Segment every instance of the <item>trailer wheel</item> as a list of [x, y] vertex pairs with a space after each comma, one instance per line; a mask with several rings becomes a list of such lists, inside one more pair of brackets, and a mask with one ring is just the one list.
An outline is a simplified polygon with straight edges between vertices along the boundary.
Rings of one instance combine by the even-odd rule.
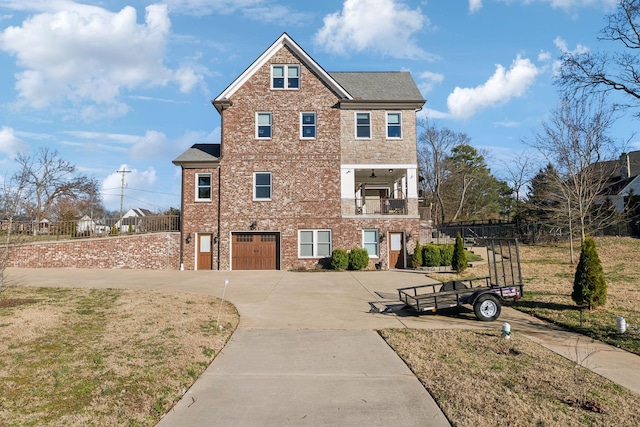
[[493, 321], [497, 319], [500, 315], [501, 311], [501, 306], [500, 302], [496, 296], [489, 294], [483, 294], [475, 301], [474, 306], [474, 312], [476, 317], [481, 321]]

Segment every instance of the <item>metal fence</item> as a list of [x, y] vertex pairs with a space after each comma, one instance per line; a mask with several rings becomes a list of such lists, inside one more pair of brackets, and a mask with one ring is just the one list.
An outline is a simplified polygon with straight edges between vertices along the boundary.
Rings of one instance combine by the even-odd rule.
[[91, 218], [87, 216], [77, 220], [65, 221], [55, 221], [43, 220], [38, 222], [34, 221], [10, 221], [6, 220], [0, 221], [0, 236], [6, 237], [8, 233], [23, 242], [61, 240], [110, 237], [135, 234], [180, 231], [180, 215], [156, 215], [154, 216], [118, 218]]

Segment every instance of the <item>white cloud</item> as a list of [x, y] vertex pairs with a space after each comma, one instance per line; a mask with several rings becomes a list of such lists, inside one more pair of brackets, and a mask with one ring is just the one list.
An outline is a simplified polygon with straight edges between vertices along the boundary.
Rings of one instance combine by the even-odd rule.
[[470, 13], [474, 13], [481, 9], [482, 7], [482, 0], [469, 0], [469, 9]]
[[[148, 201], [141, 199], [132, 199], [131, 195], [134, 189], [143, 190], [151, 188], [157, 183], [158, 179], [155, 169], [151, 166], [145, 170], [140, 170], [133, 168], [126, 164], [122, 164], [117, 171], [130, 171], [124, 174], [125, 186], [124, 190], [125, 198], [124, 211], [136, 207], [143, 207], [147, 208], [150, 205], [155, 206], [158, 196], [151, 194], [141, 197], [146, 197]], [[105, 206], [109, 209], [115, 209], [119, 206], [122, 189], [122, 178], [123, 174], [114, 171], [103, 180], [101, 186], [101, 192]], [[138, 196], [138, 191], [135, 196]]]
[[4, 126], [0, 130], [0, 152], [8, 154], [11, 158], [20, 153], [28, 150], [28, 145], [23, 141], [16, 136], [13, 128]]
[[[544, 2], [548, 2], [554, 8], [558, 8], [568, 10], [576, 7], [580, 7], [592, 5], [601, 5], [606, 10], [610, 10], [614, 8], [617, 4], [619, 0], [541, 0]], [[525, 3], [528, 3], [532, 0], [525, 0]]]
[[443, 74], [427, 71], [425, 71], [419, 75], [419, 79], [418, 85], [419, 89], [423, 95], [427, 94], [432, 90], [434, 85], [442, 83], [444, 80], [444, 76]]
[[496, 105], [504, 104], [513, 98], [522, 96], [533, 83], [540, 70], [528, 59], [523, 59], [519, 55], [512, 64], [510, 69], [506, 70], [502, 65], [496, 65], [496, 71], [487, 82], [474, 88], [464, 88], [456, 87], [452, 93], [448, 96], [447, 103], [449, 111], [452, 117], [465, 119], [472, 116], [482, 109]]
[[24, 21], [21, 26], [6, 28], [0, 35], [0, 48], [16, 57], [18, 66], [25, 69], [16, 74], [16, 88], [18, 92], [18, 105], [42, 109], [62, 100], [70, 101], [80, 108], [81, 115], [88, 119], [100, 115], [115, 117], [127, 114], [128, 106], [119, 100], [122, 90], [132, 90], [139, 87], [160, 86], [175, 82], [182, 91], [188, 91], [202, 81], [202, 75], [187, 67], [172, 71], [163, 64], [166, 43], [171, 27], [166, 5], [147, 5], [143, 24], [138, 24], [136, 10], [129, 6], [116, 13], [97, 7], [84, 5], [62, 0], [50, 2], [27, 1], [25, 6], [36, 9], [61, 8], [33, 15]]
[[263, 4], [263, 0], [179, 0], [165, 0], [165, 2], [173, 13], [178, 13], [194, 15], [206, 15], [214, 13], [226, 14], [230, 14], [242, 9]]
[[429, 108], [424, 108], [417, 113], [417, 117], [421, 119], [444, 119], [451, 118], [449, 114], [445, 112], [443, 112]]
[[580, 54], [587, 53], [591, 50], [586, 46], [578, 43], [575, 49], [571, 50], [569, 49], [567, 44], [565, 40], [560, 37], [556, 37], [553, 42], [558, 49], [561, 53]]
[[419, 59], [429, 58], [429, 54], [419, 47], [412, 38], [413, 34], [421, 30], [428, 20], [419, 9], [412, 10], [399, 0], [345, 0], [342, 11], [331, 14], [324, 17], [324, 25], [315, 35], [315, 44], [324, 51], [345, 55], [350, 48], [357, 52], [368, 50], [398, 58]]
[[552, 58], [551, 53], [546, 51], [541, 51], [538, 55], [538, 61], [543, 62], [547, 62], [551, 60]]

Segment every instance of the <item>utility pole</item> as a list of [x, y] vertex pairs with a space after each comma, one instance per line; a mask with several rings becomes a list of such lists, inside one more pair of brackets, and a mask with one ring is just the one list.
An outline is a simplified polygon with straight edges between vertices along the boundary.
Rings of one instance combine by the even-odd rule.
[[133, 171], [127, 170], [123, 167], [122, 170], [115, 171], [118, 173], [122, 174], [121, 181], [121, 192], [120, 211], [120, 215], [119, 220], [120, 218], [119, 226], [120, 230], [118, 230], [119, 233], [122, 229], [123, 206], [124, 193], [125, 183], [125, 175], [126, 173], [130, 173]]

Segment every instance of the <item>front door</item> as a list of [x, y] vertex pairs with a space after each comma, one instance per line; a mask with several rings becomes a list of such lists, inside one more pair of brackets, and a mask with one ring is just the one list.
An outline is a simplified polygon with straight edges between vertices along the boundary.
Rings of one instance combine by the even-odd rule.
[[196, 270], [211, 270], [213, 265], [213, 255], [212, 257], [213, 250], [212, 233], [198, 233], [197, 236], [197, 263]]
[[405, 268], [404, 233], [400, 232], [389, 232], [389, 264], [390, 268]]

